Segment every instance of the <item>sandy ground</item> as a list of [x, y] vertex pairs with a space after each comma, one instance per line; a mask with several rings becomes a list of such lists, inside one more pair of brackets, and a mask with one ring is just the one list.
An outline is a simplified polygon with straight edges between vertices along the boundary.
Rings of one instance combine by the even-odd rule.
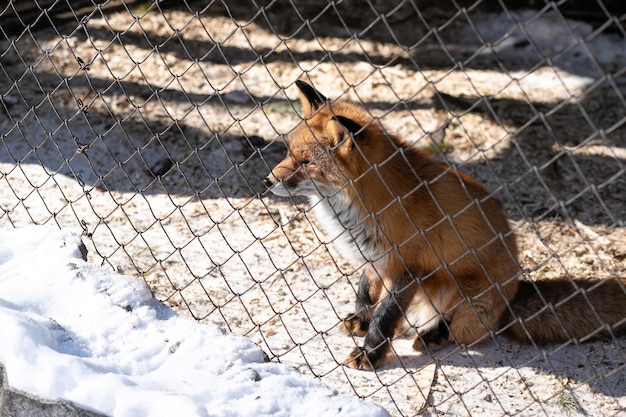
[[305, 77], [327, 95], [363, 102], [390, 130], [476, 177], [500, 199], [518, 237], [521, 261], [531, 279], [571, 276], [626, 276], [626, 119], [625, 46], [618, 34], [534, 11], [500, 16], [461, 14], [455, 17], [435, 12], [424, 15], [434, 32], [402, 9], [391, 15], [391, 27], [379, 22], [356, 37], [349, 37], [343, 22], [322, 17], [303, 22], [296, 14], [280, 14], [276, 8], [257, 10], [233, 1], [228, 13], [218, 8], [158, 12], [124, 11], [49, 30], [1, 41], [0, 118], [0, 224], [54, 223], [83, 231], [92, 261], [144, 279], [157, 297], [184, 315], [220, 325], [259, 343], [273, 360], [288, 363], [340, 390], [381, 404], [394, 415], [618, 415], [626, 409], [626, 353], [623, 339], [540, 348], [516, 345], [498, 337], [482, 346], [451, 347], [432, 356], [413, 353], [408, 340], [395, 341], [396, 356], [377, 372], [353, 371], [341, 363], [356, 341], [339, 333], [340, 318], [351, 312], [360, 270], [340, 257], [318, 229], [304, 202], [279, 200], [265, 193], [260, 180], [286, 152], [280, 140], [299, 120], [294, 80]]

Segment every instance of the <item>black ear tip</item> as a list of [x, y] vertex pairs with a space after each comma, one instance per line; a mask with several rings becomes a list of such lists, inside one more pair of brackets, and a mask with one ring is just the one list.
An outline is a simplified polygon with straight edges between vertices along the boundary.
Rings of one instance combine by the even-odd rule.
[[295, 83], [304, 96], [313, 107], [316, 108], [328, 99], [318, 91], [311, 85], [301, 80], [297, 80]]
[[301, 80], [296, 80], [296, 86], [301, 90], [309, 88], [312, 88], [309, 84]]

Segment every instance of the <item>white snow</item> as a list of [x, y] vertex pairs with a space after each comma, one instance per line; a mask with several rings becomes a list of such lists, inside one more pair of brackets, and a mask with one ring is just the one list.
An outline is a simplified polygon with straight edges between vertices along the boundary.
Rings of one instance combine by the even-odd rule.
[[264, 354], [258, 346], [245, 338], [222, 332], [219, 328], [182, 318], [154, 299], [142, 281], [86, 263], [79, 252], [80, 238], [71, 232], [47, 227], [32, 226], [18, 229], [0, 228], [0, 360], [5, 365], [10, 387], [49, 399], [64, 399], [90, 410], [114, 416], [387, 416], [383, 409], [352, 396], [340, 395], [322, 383], [285, 365], [264, 361]]

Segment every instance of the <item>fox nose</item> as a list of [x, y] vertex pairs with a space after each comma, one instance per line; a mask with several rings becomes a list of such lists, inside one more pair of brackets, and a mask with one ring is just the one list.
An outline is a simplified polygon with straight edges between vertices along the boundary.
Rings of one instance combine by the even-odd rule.
[[265, 179], [264, 177], [263, 183], [267, 189], [273, 186], [273, 184], [272, 180], [268, 177], [266, 177]]

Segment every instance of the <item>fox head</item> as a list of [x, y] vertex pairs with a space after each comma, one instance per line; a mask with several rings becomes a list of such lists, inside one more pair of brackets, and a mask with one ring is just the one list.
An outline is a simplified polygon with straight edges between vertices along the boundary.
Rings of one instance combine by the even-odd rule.
[[384, 133], [379, 123], [363, 107], [344, 100], [330, 101], [310, 85], [302, 81], [295, 81], [300, 93], [304, 118], [300, 124], [294, 129], [287, 139], [288, 151], [287, 156], [272, 171], [264, 181], [265, 185], [276, 195], [285, 197], [292, 196], [329, 196], [346, 189], [352, 181], [356, 180], [376, 163], [376, 152], [369, 148], [376, 147], [375, 142], [390, 142], [375, 140]]

